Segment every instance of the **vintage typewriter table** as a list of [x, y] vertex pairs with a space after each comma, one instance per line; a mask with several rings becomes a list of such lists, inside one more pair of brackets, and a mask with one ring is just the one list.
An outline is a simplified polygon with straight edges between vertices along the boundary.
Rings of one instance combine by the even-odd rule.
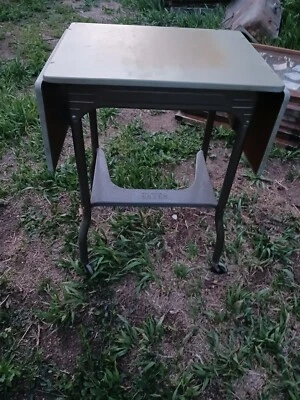
[[[223, 215], [240, 158], [244, 151], [255, 173], [260, 169], [268, 154], [288, 96], [282, 82], [240, 32], [214, 30], [79, 23], [72, 23], [58, 43], [37, 80], [35, 86], [43, 134], [44, 144], [49, 171], [55, 171], [68, 128], [71, 127], [75, 153], [83, 214], [79, 234], [80, 259], [89, 273], [93, 271], [88, 256], [87, 237], [93, 206], [210, 207], [215, 209], [216, 241], [212, 259], [212, 269], [220, 274], [227, 269], [220, 261], [224, 243]], [[209, 114], [201, 150], [197, 153], [195, 179], [190, 188], [175, 190], [148, 190], [120, 188], [111, 182], [103, 150], [99, 148], [96, 109], [105, 107], [175, 110], [207, 110]], [[216, 199], [206, 166], [206, 160], [216, 111], [229, 113], [236, 134], [220, 195]], [[89, 180], [82, 124], [82, 117], [89, 113], [92, 154], [91, 177]]]

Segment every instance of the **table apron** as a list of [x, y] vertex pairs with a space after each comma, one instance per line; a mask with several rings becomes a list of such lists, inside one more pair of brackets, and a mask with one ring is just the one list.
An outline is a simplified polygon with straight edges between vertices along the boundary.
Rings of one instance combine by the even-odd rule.
[[81, 117], [85, 114], [93, 109], [111, 107], [122, 108], [155, 109], [176, 110], [181, 109], [210, 111], [211, 110], [227, 112], [241, 119], [245, 118], [250, 119], [257, 101], [258, 94], [255, 92], [244, 92], [212, 90], [186, 90], [142, 88], [131, 88], [109, 87], [70, 85], [66, 85], [64, 93], [66, 97], [68, 110], [71, 116]]

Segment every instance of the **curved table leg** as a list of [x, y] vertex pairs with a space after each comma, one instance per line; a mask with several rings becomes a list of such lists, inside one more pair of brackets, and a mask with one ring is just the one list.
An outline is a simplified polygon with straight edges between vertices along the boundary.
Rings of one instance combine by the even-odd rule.
[[83, 131], [81, 118], [73, 115], [71, 117], [71, 125], [73, 140], [75, 155], [79, 183], [81, 202], [83, 213], [82, 221], [81, 221], [79, 233], [79, 244], [80, 260], [83, 264], [88, 272], [91, 273], [93, 272], [92, 266], [89, 262], [88, 255], [87, 236], [91, 220], [91, 208], [89, 184], [87, 172], [87, 168], [83, 135]]
[[91, 135], [92, 155], [92, 162], [90, 171], [90, 175], [91, 189], [92, 189], [94, 175], [96, 160], [97, 155], [97, 151], [99, 147], [98, 131], [97, 124], [97, 118], [96, 109], [93, 110], [89, 112], [90, 129]]
[[218, 212], [218, 210], [216, 210], [215, 217], [216, 237], [216, 241], [212, 259], [212, 270], [217, 273], [220, 274], [224, 273], [228, 271], [227, 267], [222, 263], [220, 263], [220, 260], [224, 246], [224, 230], [223, 217], [223, 213]]
[[247, 133], [248, 125], [249, 121], [243, 121], [242, 118], [239, 121], [237, 130], [236, 137], [232, 151], [222, 187], [215, 215], [216, 237], [216, 241], [213, 255], [212, 260], [212, 271], [220, 274], [227, 272], [227, 268], [224, 264], [220, 263], [220, 260], [224, 245], [224, 231], [223, 218], [224, 212], [230, 193], [231, 189], [236, 173], [237, 168], [242, 154]]
[[208, 114], [207, 122], [206, 124], [202, 146], [203, 155], [205, 160], [206, 160], [208, 152], [210, 142], [214, 125], [215, 118], [216, 116], [216, 112], [214, 111], [210, 111]]
[[90, 226], [91, 218], [91, 210], [90, 212], [86, 212], [83, 214], [83, 218], [80, 225], [79, 232], [79, 246], [80, 260], [81, 262], [85, 267], [88, 273], [93, 274], [93, 268], [91, 264], [89, 262], [88, 252], [87, 239], [88, 231]]

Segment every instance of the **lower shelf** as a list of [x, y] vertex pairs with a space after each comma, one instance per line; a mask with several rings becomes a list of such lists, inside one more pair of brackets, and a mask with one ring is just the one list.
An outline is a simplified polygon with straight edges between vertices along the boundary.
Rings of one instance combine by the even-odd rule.
[[102, 149], [98, 149], [91, 197], [92, 206], [134, 206], [167, 207], [216, 207], [217, 201], [209, 177], [202, 151], [197, 152], [195, 178], [190, 188], [174, 190], [166, 189], [162, 190], [158, 189], [127, 189], [119, 187], [111, 181], [106, 160], [105, 155]]

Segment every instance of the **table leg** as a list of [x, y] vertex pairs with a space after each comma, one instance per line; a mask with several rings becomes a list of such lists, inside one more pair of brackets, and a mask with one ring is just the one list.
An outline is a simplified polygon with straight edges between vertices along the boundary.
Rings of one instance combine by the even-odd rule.
[[96, 109], [89, 112], [90, 129], [91, 135], [92, 155], [92, 161], [90, 173], [90, 177], [91, 187], [92, 187], [94, 175], [95, 165], [96, 164], [97, 150], [99, 147], [98, 131], [97, 126], [97, 120]]
[[85, 152], [82, 123], [81, 119], [75, 116], [71, 116], [71, 125], [74, 149], [78, 176], [82, 209], [83, 213], [82, 220], [80, 225], [79, 234], [79, 245], [80, 259], [83, 264], [89, 273], [92, 273], [93, 271], [88, 259], [87, 236], [91, 220], [91, 208], [89, 184], [88, 180], [86, 159]]
[[220, 263], [220, 258], [223, 250], [224, 244], [224, 230], [223, 219], [224, 213], [231, 189], [235, 176], [236, 172], [243, 150], [245, 140], [247, 133], [248, 123], [242, 123], [240, 122], [237, 130], [236, 139], [232, 151], [227, 169], [221, 191], [218, 203], [216, 209], [215, 217], [216, 237], [216, 242], [212, 259], [212, 270], [217, 273], [221, 274], [222, 273], [227, 272], [227, 268], [224, 264]]
[[212, 133], [216, 112], [214, 111], [210, 111], [208, 114], [207, 122], [206, 124], [203, 141], [202, 148], [204, 158], [206, 161], [207, 156]]

